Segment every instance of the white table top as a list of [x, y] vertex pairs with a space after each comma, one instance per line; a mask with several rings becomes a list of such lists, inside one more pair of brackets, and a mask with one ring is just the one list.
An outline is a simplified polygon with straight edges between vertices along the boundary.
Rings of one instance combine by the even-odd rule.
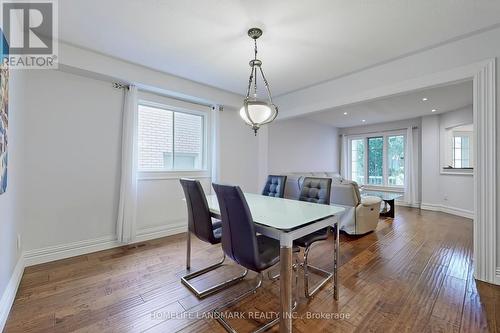
[[[339, 206], [326, 205], [287, 199], [278, 198], [248, 193], [244, 193], [246, 199], [250, 209], [254, 222], [273, 228], [281, 230], [292, 230], [310, 223], [343, 213], [345, 209]], [[220, 215], [220, 211], [216, 195], [207, 195], [208, 206], [212, 213]]]

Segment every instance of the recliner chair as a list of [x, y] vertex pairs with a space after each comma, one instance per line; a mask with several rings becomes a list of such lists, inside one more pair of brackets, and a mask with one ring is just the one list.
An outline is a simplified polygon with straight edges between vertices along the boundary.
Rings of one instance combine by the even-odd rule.
[[331, 199], [331, 203], [346, 208], [345, 212], [340, 218], [340, 225], [342, 230], [351, 235], [361, 235], [375, 230], [378, 224], [381, 200], [381, 198], [372, 196], [361, 197], [358, 185], [355, 181], [343, 180], [332, 184]]

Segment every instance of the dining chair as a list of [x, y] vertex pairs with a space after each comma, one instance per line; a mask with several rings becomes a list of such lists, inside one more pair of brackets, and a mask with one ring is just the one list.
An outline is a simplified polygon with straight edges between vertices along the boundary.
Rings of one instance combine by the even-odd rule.
[[[186, 268], [189, 272], [191, 268], [191, 236], [192, 234], [202, 241], [215, 245], [221, 243], [222, 229], [222, 225], [221, 221], [213, 221], [210, 215], [207, 200], [200, 182], [197, 180], [182, 178], [180, 182], [184, 192], [188, 215], [187, 249], [186, 262]], [[247, 275], [248, 271], [247, 269], [240, 275], [208, 288], [200, 290], [189, 281], [208, 272], [216, 269], [222, 266], [226, 257], [223, 251], [223, 258], [217, 263], [197, 271], [189, 273], [181, 278], [182, 283], [190, 289], [197, 297], [202, 298], [221, 290], [243, 279]]]
[[[252, 216], [246, 200], [240, 188], [236, 186], [213, 184], [218, 200], [222, 222], [222, 247], [225, 253], [237, 263], [247, 269], [258, 273], [256, 286], [234, 299], [214, 310], [215, 317], [228, 332], [236, 332], [232, 326], [227, 322], [221, 312], [225, 309], [237, 303], [241, 300], [254, 293], [261, 287], [263, 279], [263, 271], [273, 266], [279, 262], [280, 254], [280, 245], [279, 241], [256, 233]], [[279, 317], [265, 324], [252, 333], [263, 332], [270, 328], [279, 322]], [[295, 263], [294, 267], [296, 285], [298, 281], [297, 272]], [[296, 300], [293, 305], [296, 306]], [[295, 262], [297, 259], [295, 255]]]
[[[304, 292], [306, 297], [309, 298], [315, 294], [333, 277], [333, 273], [312, 265], [308, 265], [308, 257], [313, 244], [320, 241], [324, 241], [328, 239], [330, 227], [322, 229], [300, 238], [294, 241], [294, 245], [304, 248], [304, 260], [302, 264], [304, 271]], [[304, 201], [329, 205], [330, 203], [330, 195], [332, 182], [332, 178], [305, 177], [302, 186], [299, 198], [300, 201]], [[310, 291], [309, 284], [309, 271], [312, 271], [324, 277], [312, 291]]]
[[266, 183], [262, 192], [262, 195], [282, 198], [284, 197], [285, 187], [287, 176], [279, 175], [268, 175], [268, 177]]

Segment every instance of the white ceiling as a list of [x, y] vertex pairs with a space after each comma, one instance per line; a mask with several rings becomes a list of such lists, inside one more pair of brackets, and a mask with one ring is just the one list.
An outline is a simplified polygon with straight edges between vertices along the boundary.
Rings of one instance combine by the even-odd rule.
[[[468, 81], [451, 85], [427, 89], [376, 100], [336, 108], [316, 113], [307, 118], [341, 128], [387, 122], [414, 118], [434, 114], [442, 113], [462, 108], [473, 104], [473, 86], [472, 81]], [[427, 97], [427, 101], [422, 100]], [[437, 111], [432, 112], [433, 108]], [[347, 115], [343, 115], [346, 111]]]
[[484, 0], [465, 1], [447, 0], [420, 0], [416, 1], [386, 0], [371, 1], [363, 0], [275, 0], [271, 1], [197, 0], [59, 0], [59, 34], [63, 41], [166, 72], [241, 94], [245, 93], [249, 73], [248, 62], [252, 56], [253, 46], [246, 34], [248, 27], [257, 26], [264, 28], [264, 36], [259, 40], [260, 58], [274, 94], [278, 95], [343, 75], [412, 52], [500, 23], [500, 1]]

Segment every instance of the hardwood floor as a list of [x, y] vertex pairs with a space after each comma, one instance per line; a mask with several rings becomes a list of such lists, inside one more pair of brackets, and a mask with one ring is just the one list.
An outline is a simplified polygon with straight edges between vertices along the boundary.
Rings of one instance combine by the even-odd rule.
[[[398, 207], [396, 219], [381, 220], [377, 231], [362, 237], [341, 236], [340, 298], [337, 303], [333, 300], [331, 283], [323, 289], [309, 302], [302, 295], [294, 324], [294, 332], [500, 332], [500, 287], [474, 281], [472, 274], [472, 224], [470, 220], [446, 214]], [[31, 267], [26, 269], [4, 332], [225, 332], [214, 319], [202, 317], [210, 314], [212, 309], [252, 286], [254, 273], [241, 283], [200, 301], [180, 283], [180, 276], [184, 275], [185, 249], [184, 234]], [[278, 308], [279, 282], [264, 280], [264, 286], [256, 294], [227, 313], [243, 317], [229, 320], [238, 329], [248, 332], [267, 320], [262, 314], [272, 315]], [[221, 254], [219, 247], [194, 241], [192, 268], [199, 268], [217, 260]], [[334, 245], [325, 242], [311, 250], [311, 263], [332, 269], [331, 254]], [[196, 280], [199, 286], [210, 285], [240, 271], [241, 267], [231, 264]], [[334, 318], [318, 318], [321, 314]]]

